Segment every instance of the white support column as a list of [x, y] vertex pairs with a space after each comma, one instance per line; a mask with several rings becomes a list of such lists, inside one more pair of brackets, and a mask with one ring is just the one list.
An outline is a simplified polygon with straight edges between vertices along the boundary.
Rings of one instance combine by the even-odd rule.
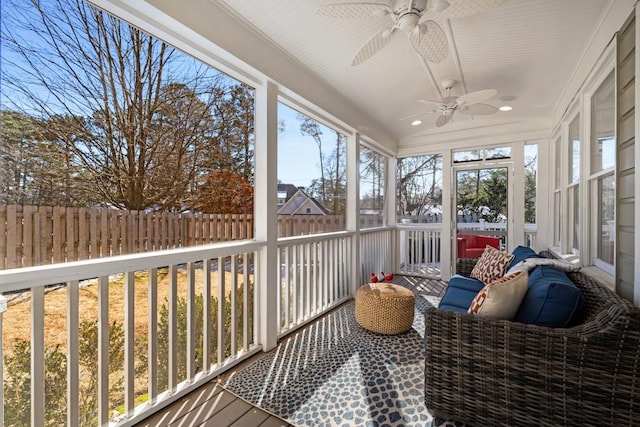
[[274, 309], [277, 305], [277, 238], [277, 155], [278, 119], [277, 115], [278, 99], [278, 88], [273, 82], [268, 82], [256, 90], [255, 119], [255, 174], [254, 205], [255, 219], [254, 224], [256, 241], [266, 241], [266, 245], [258, 252], [257, 303], [259, 310], [259, 338], [264, 350], [268, 351], [277, 345], [277, 327], [278, 315]]
[[441, 257], [440, 261], [441, 277], [443, 281], [448, 281], [451, 276], [451, 262], [453, 257], [452, 250], [452, 241], [455, 237], [455, 230], [453, 227], [455, 223], [452, 219], [452, 215], [457, 214], [453, 206], [454, 200], [454, 195], [451, 191], [455, 191], [455, 186], [452, 187], [452, 183], [455, 178], [452, 166], [452, 157], [451, 150], [446, 150], [442, 152], [443, 177], [442, 178], [442, 221], [441, 244]]
[[[385, 171], [386, 172], [385, 181], [385, 226], [395, 226], [397, 222], [396, 213], [396, 160], [394, 156], [387, 159]], [[400, 268], [399, 249], [399, 237], [396, 229], [392, 234], [391, 254], [392, 260], [392, 268], [394, 273], [398, 272]]]
[[524, 233], [525, 199], [524, 166], [524, 142], [518, 142], [511, 145], [511, 157], [513, 161], [513, 182], [508, 186], [512, 196], [509, 201], [512, 205], [508, 221], [507, 232], [507, 249], [510, 253], [516, 246], [525, 244]]
[[555, 192], [553, 175], [554, 171], [553, 165], [554, 160], [553, 157], [554, 149], [553, 138], [538, 141], [537, 163], [536, 204], [536, 234], [534, 250], [537, 252], [553, 246], [554, 238], [554, 194]]
[[359, 198], [359, 183], [360, 177], [359, 173], [360, 161], [360, 135], [356, 134], [347, 137], [346, 156], [347, 190], [346, 217], [346, 230], [355, 233], [351, 240], [350, 269], [349, 280], [351, 293], [354, 295], [357, 287], [364, 282], [361, 273], [360, 246], [360, 237], [359, 233], [360, 227]]
[[[568, 123], [562, 123], [561, 128], [562, 129], [560, 143], [560, 170], [559, 168], [560, 177], [559, 181], [561, 198], [560, 205], [560, 251], [565, 254], [569, 252], [570, 250], [568, 243], [570, 228], [568, 221], [569, 204], [567, 187], [568, 183], [568, 160], [569, 156], [568, 152], [569, 148], [569, 127]], [[558, 160], [556, 157], [556, 163]]]

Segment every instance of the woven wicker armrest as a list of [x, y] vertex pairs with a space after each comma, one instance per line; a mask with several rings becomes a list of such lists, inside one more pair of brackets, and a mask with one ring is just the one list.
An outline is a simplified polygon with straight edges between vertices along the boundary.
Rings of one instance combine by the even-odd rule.
[[456, 261], [456, 273], [466, 276], [470, 276], [471, 273], [476, 263], [478, 262], [479, 258], [458, 258]]
[[587, 308], [587, 318], [584, 324], [571, 328], [548, 328], [508, 321], [491, 320], [468, 314], [430, 308], [425, 313], [425, 399], [427, 407], [435, 416], [466, 422], [472, 425], [510, 426], [573, 425], [631, 425], [640, 418], [640, 311], [624, 300], [581, 273], [573, 273], [569, 276], [583, 291]]

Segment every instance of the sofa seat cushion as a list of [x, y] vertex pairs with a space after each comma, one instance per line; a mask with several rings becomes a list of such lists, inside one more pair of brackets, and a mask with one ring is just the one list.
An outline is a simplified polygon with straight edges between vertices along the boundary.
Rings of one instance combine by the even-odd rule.
[[452, 277], [438, 306], [438, 308], [466, 313], [475, 297], [485, 286], [480, 280], [456, 274]]
[[584, 315], [584, 302], [582, 293], [571, 281], [564, 272], [548, 265], [540, 265], [529, 272], [529, 288], [514, 319], [518, 322], [549, 327], [570, 327], [582, 323]]

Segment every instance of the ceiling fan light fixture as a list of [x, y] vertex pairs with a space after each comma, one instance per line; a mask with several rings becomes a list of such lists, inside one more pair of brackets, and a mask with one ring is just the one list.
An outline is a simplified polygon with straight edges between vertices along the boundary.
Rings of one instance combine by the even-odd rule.
[[507, 105], [506, 105], [499, 107], [499, 110], [502, 111], [511, 111], [512, 109], [512, 107]]
[[411, 122], [412, 127], [413, 126], [417, 126], [421, 124], [422, 124], [422, 120], [415, 120]]

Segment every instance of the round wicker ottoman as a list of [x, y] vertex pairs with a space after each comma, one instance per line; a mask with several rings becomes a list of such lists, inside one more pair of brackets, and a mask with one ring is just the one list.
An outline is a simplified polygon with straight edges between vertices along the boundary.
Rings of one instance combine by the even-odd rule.
[[398, 334], [408, 331], [413, 323], [415, 306], [414, 295], [410, 290], [398, 285], [387, 283], [372, 283], [361, 286], [357, 291], [355, 297], [355, 319], [364, 328], [370, 331], [382, 334]]

